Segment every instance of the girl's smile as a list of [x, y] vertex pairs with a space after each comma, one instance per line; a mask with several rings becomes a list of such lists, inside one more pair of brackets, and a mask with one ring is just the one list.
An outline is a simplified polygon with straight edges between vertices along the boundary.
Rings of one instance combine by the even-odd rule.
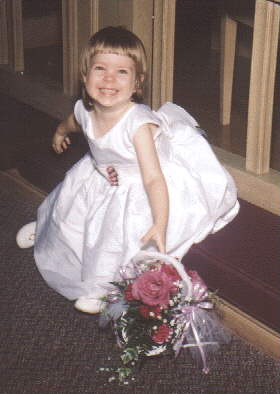
[[92, 66], [88, 74], [84, 79], [85, 86], [88, 93], [94, 101], [95, 106], [104, 107], [113, 107], [119, 110], [126, 106], [131, 101], [131, 97], [136, 90], [135, 88], [136, 82], [136, 73], [134, 61], [128, 56], [111, 53], [101, 53], [94, 56]]

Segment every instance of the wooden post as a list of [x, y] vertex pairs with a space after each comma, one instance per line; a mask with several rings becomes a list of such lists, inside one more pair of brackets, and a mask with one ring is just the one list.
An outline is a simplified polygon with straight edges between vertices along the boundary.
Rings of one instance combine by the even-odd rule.
[[249, 98], [248, 123], [247, 138], [246, 169], [257, 174], [264, 174], [269, 172], [270, 164], [270, 154], [273, 106], [276, 64], [279, 34], [280, 6], [265, 0], [256, 0], [253, 41]]
[[22, 0], [11, 0], [7, 2], [7, 14], [8, 48], [8, 62], [12, 67], [15, 72], [20, 72], [24, 71], [24, 61], [23, 38], [22, 15]]
[[0, 64], [8, 64], [8, 36], [7, 17], [7, 7], [6, 0], [0, 0]]
[[229, 125], [230, 123], [231, 112], [232, 96], [233, 77], [234, 71], [234, 67], [236, 44], [237, 26], [237, 22], [226, 14], [223, 14], [221, 21], [221, 57], [220, 66], [220, 121], [222, 125]]
[[136, 35], [141, 39], [144, 45], [146, 52], [147, 56], [148, 76], [146, 93], [145, 98], [145, 103], [151, 106], [152, 102], [152, 70], [153, 48], [153, 2], [149, 0], [137, 0], [132, 2], [133, 6], [132, 13], [132, 24], [131, 28]]
[[174, 58], [175, 23], [176, 4], [176, 0], [154, 0], [154, 36], [153, 45], [152, 82], [153, 80], [152, 89], [152, 107], [156, 109], [162, 104], [167, 101], [173, 101], [173, 80]]
[[77, 0], [62, 0], [62, 26], [63, 48], [63, 92], [69, 96], [73, 96], [77, 94], [78, 88], [78, 54], [77, 39], [78, 32], [77, 9]]

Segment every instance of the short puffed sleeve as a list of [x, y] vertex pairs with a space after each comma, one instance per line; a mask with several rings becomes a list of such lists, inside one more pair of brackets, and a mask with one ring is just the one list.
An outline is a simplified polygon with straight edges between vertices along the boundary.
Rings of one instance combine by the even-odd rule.
[[158, 126], [159, 126], [157, 131], [154, 136], [154, 139], [158, 138], [157, 137], [161, 132], [161, 121], [156, 115], [148, 106], [141, 104], [136, 104], [127, 120], [127, 125], [128, 135], [131, 142], [133, 142], [133, 137], [134, 139], [135, 134], [142, 125], [147, 124], [154, 124]]
[[88, 123], [89, 119], [88, 113], [83, 104], [82, 100], [78, 100], [75, 104], [74, 109], [74, 114], [77, 122], [78, 122], [82, 129], [85, 134], [88, 127]]

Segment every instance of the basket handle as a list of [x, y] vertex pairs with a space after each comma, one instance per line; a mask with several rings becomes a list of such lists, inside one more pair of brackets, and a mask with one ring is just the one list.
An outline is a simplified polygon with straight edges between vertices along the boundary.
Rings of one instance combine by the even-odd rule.
[[139, 251], [133, 259], [133, 261], [137, 263], [138, 262], [147, 259], [147, 258], [159, 260], [172, 265], [177, 271], [181, 277], [184, 283], [186, 291], [186, 297], [191, 299], [192, 295], [192, 283], [190, 278], [187, 274], [182, 263], [176, 259], [170, 256], [157, 252], [142, 251], [144, 250], [140, 251]]

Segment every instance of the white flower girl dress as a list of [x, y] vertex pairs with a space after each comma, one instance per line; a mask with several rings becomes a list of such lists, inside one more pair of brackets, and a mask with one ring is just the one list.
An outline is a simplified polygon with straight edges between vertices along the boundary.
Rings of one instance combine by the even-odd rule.
[[[58, 185], [43, 202], [38, 211], [34, 252], [37, 266], [47, 284], [64, 296], [71, 300], [84, 296], [100, 297], [107, 293], [109, 282], [119, 279], [120, 271], [142, 247], [140, 239], [152, 224], [152, 217], [147, 195], [144, 189], [132, 140], [135, 133], [140, 126], [146, 123], [159, 125], [154, 140], [168, 187], [170, 203], [169, 222], [167, 232], [167, 254], [182, 258], [192, 245], [201, 241], [210, 233], [216, 232], [232, 220], [238, 212], [239, 207], [235, 185], [230, 175], [219, 163], [206, 140], [197, 129], [197, 123], [183, 108], [171, 103], [166, 103], [156, 112], [141, 104], [134, 104], [116, 125], [101, 138], [95, 138], [91, 119], [81, 100], [76, 103], [74, 112], [77, 120], [80, 124], [89, 143], [90, 151], [68, 171], [63, 182]], [[118, 172], [119, 186], [111, 186], [106, 176], [106, 169], [110, 165]], [[156, 249], [152, 244], [145, 248], [151, 251]]]

